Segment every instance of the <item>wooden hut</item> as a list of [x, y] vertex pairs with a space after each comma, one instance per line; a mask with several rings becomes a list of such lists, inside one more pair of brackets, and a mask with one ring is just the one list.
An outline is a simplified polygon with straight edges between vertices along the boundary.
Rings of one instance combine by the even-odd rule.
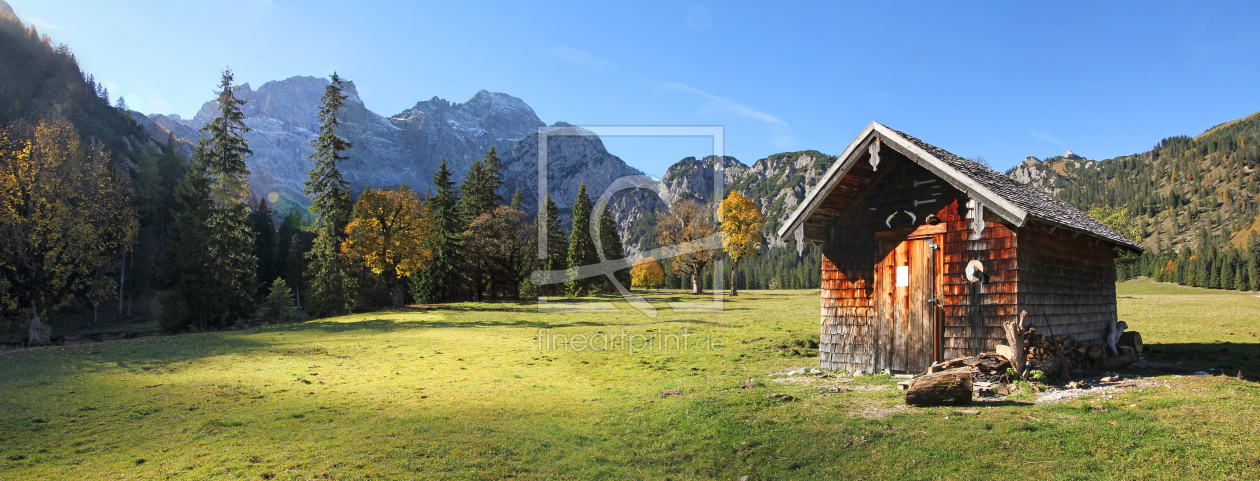
[[1141, 247], [1076, 209], [1042, 191], [873, 121], [850, 145], [807, 196], [777, 234], [782, 238], [822, 245], [820, 365], [823, 369], [839, 370], [924, 372], [933, 362], [990, 351], [1005, 340], [1002, 323], [1028, 311], [1026, 323], [1046, 334], [1069, 335], [1088, 343], [1101, 343], [1117, 322], [1113, 262], [1118, 250], [1141, 251]]

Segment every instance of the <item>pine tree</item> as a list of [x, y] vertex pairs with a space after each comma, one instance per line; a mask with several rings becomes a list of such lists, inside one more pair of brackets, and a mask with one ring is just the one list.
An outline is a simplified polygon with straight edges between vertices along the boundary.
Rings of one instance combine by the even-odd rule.
[[249, 221], [250, 210], [247, 203], [249, 188], [246, 177], [250, 174], [244, 160], [252, 153], [243, 134], [249, 131], [240, 108], [246, 101], [235, 97], [232, 72], [229, 68], [223, 72], [218, 99], [219, 115], [202, 129], [207, 135], [211, 143], [208, 149], [201, 149], [206, 176], [209, 180], [209, 191], [213, 207], [207, 220], [209, 251], [212, 263], [211, 282], [220, 288], [216, 311], [220, 328], [224, 328], [237, 318], [252, 313], [256, 280], [256, 260], [253, 254], [254, 237]]
[[[600, 246], [605, 258], [610, 261], [626, 258], [625, 250], [617, 229], [617, 225], [607, 206], [601, 210], [599, 229]], [[615, 272], [614, 276], [621, 285], [628, 289], [631, 282], [630, 269], [623, 269]], [[598, 283], [603, 291], [611, 293], [617, 292], [616, 288], [607, 277], [601, 277]]]
[[580, 185], [573, 207], [573, 222], [568, 244], [566, 283], [565, 287], [566, 295], [573, 297], [583, 296], [591, 292], [593, 283], [592, 279], [582, 279], [578, 277], [577, 268], [584, 266], [597, 263], [598, 259], [591, 230], [592, 203], [588, 195], [583, 181]]
[[[257, 207], [251, 215], [251, 222], [255, 237], [254, 254], [257, 260], [256, 273], [256, 278], [260, 280], [269, 278], [274, 279], [279, 275], [276, 264], [276, 226], [272, 209], [264, 197], [258, 201]], [[260, 283], [258, 295], [265, 295], [268, 287]]]
[[[530, 251], [535, 255], [539, 255], [545, 249], [545, 258], [536, 259], [537, 269], [549, 272], [562, 271], [567, 268], [568, 237], [563, 230], [557, 205], [548, 196], [543, 198], [542, 203], [543, 208], [542, 213], [536, 220], [537, 226], [542, 228], [545, 233], [545, 248], [540, 250], [538, 244]], [[563, 294], [563, 288], [558, 282], [564, 279], [545, 279], [544, 285], [540, 286], [539, 294], [552, 296]], [[541, 242], [537, 238], [534, 242]]]
[[175, 217], [177, 235], [174, 252], [176, 280], [175, 285], [181, 296], [173, 297], [172, 301], [179, 300], [182, 304], [180, 311], [187, 313], [188, 319], [169, 318], [161, 326], [168, 331], [178, 331], [194, 320], [202, 330], [207, 329], [209, 317], [216, 308], [222, 286], [214, 284], [210, 271], [214, 262], [210, 250], [210, 233], [206, 223], [215, 207], [210, 198], [210, 180], [207, 174], [207, 163], [210, 139], [202, 137], [195, 149], [194, 158], [176, 190], [176, 197], [180, 207]]
[[425, 201], [426, 206], [436, 223], [437, 239], [432, 250], [432, 258], [428, 268], [421, 272], [412, 284], [412, 295], [417, 302], [430, 303], [451, 300], [454, 296], [454, 291], [458, 288], [460, 253], [463, 244], [461, 235], [467, 225], [464, 221], [460, 212], [460, 192], [451, 179], [452, 173], [448, 168], [446, 160], [442, 159], [439, 169], [433, 174], [433, 182], [437, 189], [436, 193], [428, 197]]
[[523, 194], [518, 187], [512, 197], [510, 205], [511, 209], [523, 212]]
[[465, 218], [465, 222], [470, 222], [479, 215], [492, 212], [498, 204], [505, 200], [497, 194], [497, 190], [502, 186], [501, 172], [502, 164], [496, 155], [495, 148], [491, 147], [484, 159], [473, 163], [460, 189], [462, 196], [460, 204], [460, 209]]
[[1253, 231], [1249, 235], [1249, 239], [1247, 252], [1248, 264], [1248, 278], [1251, 291], [1260, 291], [1260, 235]]
[[182, 209], [177, 217], [178, 239], [176, 251], [180, 265], [178, 285], [186, 303], [187, 311], [205, 330], [211, 317], [216, 318], [220, 328], [224, 328], [236, 318], [251, 313], [255, 293], [257, 260], [254, 256], [254, 239], [247, 199], [248, 192], [246, 158], [251, 152], [243, 135], [249, 131], [239, 107], [246, 101], [235, 98], [231, 70], [224, 70], [218, 97], [219, 115], [202, 129], [205, 133], [195, 151], [193, 160], [177, 192]]
[[343, 83], [339, 76], [334, 72], [322, 98], [318, 118], [320, 125], [319, 136], [311, 142], [315, 152], [309, 157], [316, 162], [309, 174], [310, 179], [304, 185], [304, 191], [312, 200], [311, 210], [316, 216], [315, 226], [316, 234], [311, 251], [307, 252], [310, 300], [308, 304], [312, 313], [320, 317], [349, 313], [355, 305], [355, 284], [350, 263], [339, 254], [346, 237], [345, 228], [351, 219], [353, 207], [349, 186], [339, 171], [338, 163], [347, 159], [342, 153], [354, 146], [334, 132], [340, 124], [337, 115], [345, 106], [346, 95], [342, 93]]

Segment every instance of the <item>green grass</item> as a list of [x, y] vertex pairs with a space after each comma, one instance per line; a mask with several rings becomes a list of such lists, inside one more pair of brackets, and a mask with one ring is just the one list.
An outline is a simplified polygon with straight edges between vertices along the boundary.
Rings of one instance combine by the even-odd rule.
[[1130, 329], [1140, 332], [1147, 347], [1147, 357], [1155, 362], [1181, 363], [1194, 370], [1216, 368], [1218, 373], [1236, 374], [1240, 372], [1253, 377], [1260, 377], [1260, 297], [1253, 293], [1187, 287], [1144, 280], [1134, 280], [1117, 285], [1118, 309], [1121, 319], [1126, 321]]
[[[374, 313], [228, 332], [171, 336], [0, 353], [0, 479], [233, 479], [449, 479], [482, 478], [577, 479], [606, 478], [660, 479], [942, 479], [1037, 477], [1049, 479], [1260, 478], [1259, 385], [1230, 377], [1161, 375], [1154, 383], [1105, 397], [1034, 406], [1026, 393], [966, 416], [950, 408], [906, 409], [889, 376], [784, 378], [769, 373], [818, 364], [810, 340], [817, 340], [818, 300], [814, 291], [749, 291], [708, 313], [674, 311], [664, 306], [691, 296], [668, 293], [649, 295], [659, 314], [650, 319], [619, 300], [611, 312], [539, 313], [533, 303], [467, 303], [426, 310]], [[1256, 328], [1255, 297], [1230, 296], [1188, 309], [1177, 307], [1205, 296], [1145, 299], [1123, 284], [1120, 314], [1153, 345], [1200, 342], [1200, 334], [1162, 325], [1182, 317], [1147, 312], [1153, 309], [1189, 310], [1185, 322], [1223, 322]], [[582, 351], [550, 347], [552, 335], [622, 335], [670, 341], [667, 349]], [[770, 399], [769, 394], [789, 394], [797, 400]]]

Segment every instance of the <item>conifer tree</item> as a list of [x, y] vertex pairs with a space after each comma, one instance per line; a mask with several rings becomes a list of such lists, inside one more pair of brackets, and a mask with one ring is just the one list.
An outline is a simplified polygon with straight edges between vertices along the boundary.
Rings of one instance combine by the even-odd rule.
[[512, 197], [510, 205], [511, 209], [523, 212], [523, 194], [518, 187]]
[[[544, 271], [559, 271], [567, 269], [568, 236], [564, 233], [557, 205], [547, 196], [542, 199], [542, 213], [536, 220], [537, 225], [545, 232], [545, 257], [537, 260], [537, 269]], [[552, 284], [564, 279], [546, 279], [548, 285], [540, 286], [539, 292], [543, 295], [563, 295], [563, 287], [558, 284]], [[530, 251], [535, 255], [541, 255], [543, 251], [536, 246]], [[541, 242], [538, 238], [534, 242]]]
[[349, 188], [338, 167], [338, 163], [348, 158], [341, 154], [354, 145], [334, 133], [341, 123], [336, 116], [344, 108], [347, 96], [343, 94], [343, 83], [340, 77], [334, 72], [321, 100], [322, 104], [318, 113], [320, 125], [319, 136], [311, 142], [315, 152], [309, 157], [316, 162], [303, 189], [312, 199], [311, 211], [316, 215], [315, 226], [316, 234], [311, 251], [307, 253], [310, 300], [308, 304], [313, 314], [324, 316], [350, 313], [355, 304], [355, 285], [349, 261], [339, 254], [346, 237], [345, 229], [352, 217], [353, 204]]
[[[254, 253], [257, 260], [256, 273], [256, 278], [260, 280], [265, 279], [275, 279], [278, 275], [276, 257], [276, 226], [270, 205], [264, 197], [258, 201], [257, 207], [251, 215], [251, 222], [255, 236]], [[259, 295], [265, 295], [264, 290], [268, 287], [260, 282], [260, 290]]]
[[461, 186], [460, 191], [462, 195], [460, 206], [466, 222], [470, 222], [479, 215], [494, 212], [495, 206], [505, 200], [497, 194], [497, 190], [502, 186], [501, 172], [502, 164], [496, 155], [495, 148], [491, 147], [484, 159], [474, 162]]
[[1250, 290], [1255, 291], [1260, 291], [1260, 235], [1253, 231], [1249, 235], [1249, 239], [1247, 252], [1248, 262], [1248, 276]]
[[[600, 245], [605, 259], [612, 261], [626, 257], [625, 250], [617, 229], [617, 225], [607, 205], [600, 213], [599, 233]], [[615, 272], [614, 276], [621, 285], [628, 289], [631, 284], [630, 269], [623, 269]], [[606, 277], [601, 277], [599, 281], [603, 291], [611, 293], [617, 290]]]
[[573, 222], [568, 244], [567, 268], [565, 290], [569, 297], [583, 296], [591, 292], [592, 279], [578, 279], [577, 269], [582, 266], [598, 263], [598, 256], [596, 252], [591, 230], [592, 203], [588, 195], [583, 181], [580, 185], [573, 207]]
[[[195, 158], [187, 176], [182, 199], [186, 215], [180, 227], [188, 233], [180, 232], [188, 254], [205, 256], [205, 263], [191, 272], [185, 271], [184, 296], [198, 301], [189, 300], [189, 310], [196, 316], [201, 316], [202, 326], [206, 327], [206, 317], [216, 317], [220, 328], [225, 328], [237, 318], [251, 313], [256, 289], [256, 259], [254, 255], [254, 239], [249, 217], [246, 157], [252, 153], [243, 134], [249, 131], [240, 108], [246, 101], [235, 97], [232, 72], [229, 68], [223, 72], [217, 99], [220, 114], [202, 129], [205, 134], [195, 153]], [[184, 257], [185, 268], [193, 260]]]
[[219, 291], [222, 286], [214, 284], [210, 272], [213, 261], [210, 249], [210, 233], [206, 223], [215, 207], [210, 198], [210, 180], [207, 174], [207, 163], [210, 139], [202, 137], [195, 149], [193, 159], [175, 193], [180, 207], [175, 216], [177, 235], [175, 246], [176, 274], [175, 286], [182, 295], [175, 298], [182, 301], [184, 309], [179, 309], [188, 315], [188, 319], [169, 319], [162, 327], [170, 331], [180, 330], [189, 322], [195, 322], [203, 330], [207, 329], [209, 318], [216, 307], [217, 299], [221, 297]]
[[432, 250], [432, 258], [428, 268], [422, 271], [412, 284], [411, 293], [417, 302], [426, 303], [445, 301], [453, 298], [453, 291], [458, 288], [460, 253], [463, 244], [461, 235], [466, 226], [459, 209], [460, 203], [460, 192], [451, 179], [452, 173], [448, 168], [446, 160], [442, 159], [439, 169], [433, 174], [433, 182], [437, 189], [436, 193], [426, 199], [425, 203], [436, 225], [437, 235]]

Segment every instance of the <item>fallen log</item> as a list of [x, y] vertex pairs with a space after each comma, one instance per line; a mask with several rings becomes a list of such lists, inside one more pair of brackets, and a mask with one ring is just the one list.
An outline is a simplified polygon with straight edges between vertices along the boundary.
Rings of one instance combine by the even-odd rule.
[[947, 371], [926, 374], [911, 380], [906, 393], [906, 404], [916, 406], [928, 406], [952, 404], [969, 404], [972, 399], [973, 380], [970, 368], [960, 368]]
[[1094, 365], [1100, 369], [1109, 370], [1121, 368], [1128, 366], [1137, 362], [1140, 359], [1136, 353], [1126, 353], [1120, 355], [1107, 357], [1094, 361]]

